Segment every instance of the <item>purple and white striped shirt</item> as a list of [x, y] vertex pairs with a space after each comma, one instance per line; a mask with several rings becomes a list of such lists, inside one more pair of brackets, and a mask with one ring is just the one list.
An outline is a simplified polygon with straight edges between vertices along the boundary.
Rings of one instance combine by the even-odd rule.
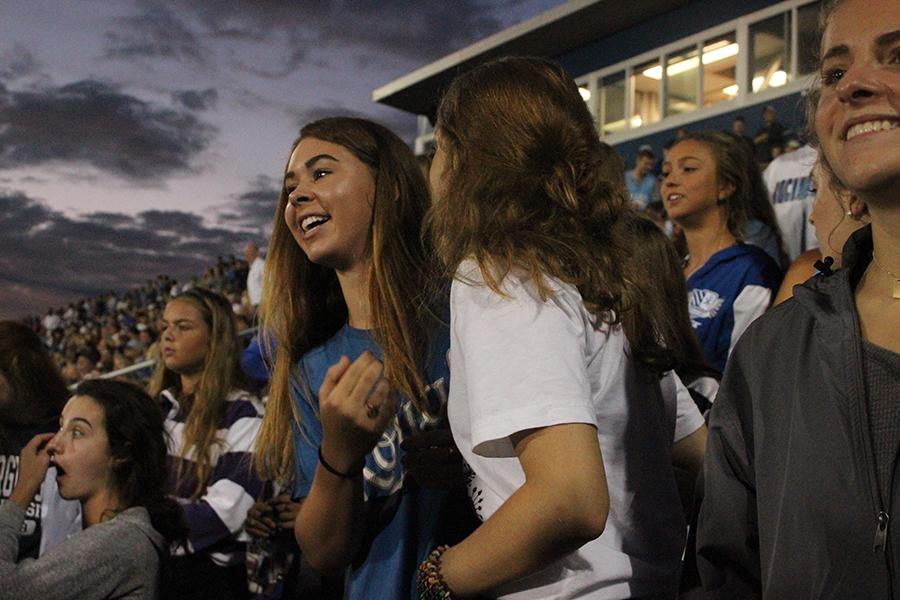
[[[222, 566], [243, 563], [246, 543], [250, 537], [242, 530], [247, 512], [261, 491], [262, 484], [252, 469], [252, 452], [261, 426], [264, 407], [257, 397], [243, 390], [233, 390], [226, 400], [225, 413], [219, 425], [217, 436], [220, 444], [214, 444], [211, 450], [212, 470], [202, 495], [196, 500], [190, 499], [196, 485], [193, 469], [193, 449], [183, 458], [183, 432], [188, 413], [177, 401], [172, 390], [164, 390], [161, 395], [160, 400], [165, 416], [165, 427], [171, 437], [167, 461], [170, 494], [183, 506], [189, 531], [187, 550], [179, 547], [174, 554], [207, 553], [214, 563]], [[184, 474], [179, 486], [177, 475], [180, 465]]]

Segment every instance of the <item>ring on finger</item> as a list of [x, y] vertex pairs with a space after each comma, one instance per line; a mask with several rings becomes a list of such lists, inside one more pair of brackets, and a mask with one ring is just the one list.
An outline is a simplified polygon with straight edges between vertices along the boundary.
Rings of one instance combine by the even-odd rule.
[[367, 409], [367, 416], [371, 419], [375, 419], [379, 416], [380, 410], [378, 406], [371, 405], [367, 402], [364, 403]]

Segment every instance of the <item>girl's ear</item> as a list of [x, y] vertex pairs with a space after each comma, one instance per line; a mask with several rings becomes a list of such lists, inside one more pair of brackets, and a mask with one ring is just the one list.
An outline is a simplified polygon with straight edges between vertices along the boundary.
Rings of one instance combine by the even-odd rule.
[[733, 195], [736, 190], [735, 185], [728, 183], [730, 184], [723, 184], [719, 186], [718, 195], [718, 200], [720, 203]]
[[866, 203], [855, 194], [851, 194], [849, 197], [849, 201], [848, 208], [850, 215], [854, 219], [858, 221], [864, 217], [868, 216], [868, 211]]

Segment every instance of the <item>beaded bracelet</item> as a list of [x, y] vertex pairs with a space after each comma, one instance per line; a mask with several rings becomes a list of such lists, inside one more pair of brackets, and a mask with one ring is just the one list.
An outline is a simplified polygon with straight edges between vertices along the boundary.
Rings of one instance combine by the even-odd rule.
[[453, 600], [457, 597], [445, 582], [441, 573], [441, 555], [450, 547], [444, 544], [435, 548], [418, 567], [416, 580], [419, 600]]
[[365, 465], [364, 460], [360, 462], [358, 467], [352, 468], [350, 472], [346, 473], [340, 472], [329, 464], [323, 457], [321, 446], [318, 449], [318, 459], [321, 465], [330, 473], [342, 479], [352, 479], [360, 475]]

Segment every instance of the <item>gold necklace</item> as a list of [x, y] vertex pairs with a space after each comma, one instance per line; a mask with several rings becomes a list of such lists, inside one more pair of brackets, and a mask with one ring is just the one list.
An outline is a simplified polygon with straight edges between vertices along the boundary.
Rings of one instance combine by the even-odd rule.
[[873, 251], [872, 260], [873, 258], [873, 264], [880, 270], [888, 275], [894, 279], [893, 283], [892, 294], [893, 299], [900, 299], [900, 277], [894, 273], [890, 272], [881, 265], [876, 258]]

